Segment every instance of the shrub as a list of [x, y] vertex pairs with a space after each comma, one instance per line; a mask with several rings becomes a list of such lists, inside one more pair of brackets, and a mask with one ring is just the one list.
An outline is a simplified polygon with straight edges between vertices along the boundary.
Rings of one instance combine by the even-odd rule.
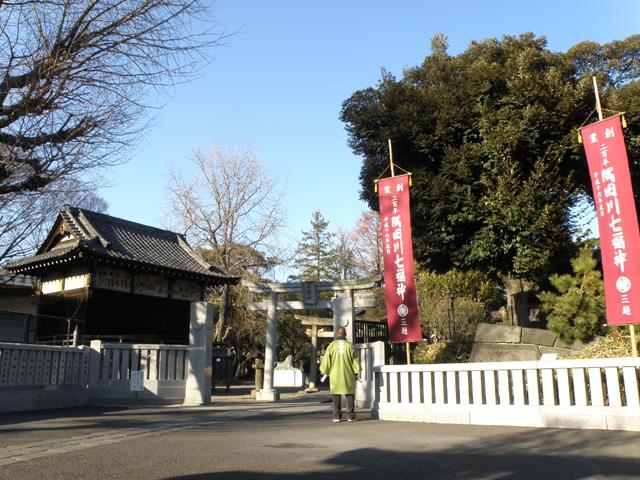
[[[476, 271], [466, 272], [452, 270], [443, 274], [418, 270], [416, 277], [416, 286], [420, 303], [420, 315], [423, 332], [432, 344], [420, 343], [414, 354], [414, 362], [419, 363], [446, 363], [467, 361], [470, 355], [477, 324], [486, 319], [489, 308], [500, 303], [501, 295], [495, 284], [485, 274]], [[453, 307], [449, 293], [454, 291], [456, 295], [453, 301]]]
[[578, 256], [571, 261], [573, 274], [557, 275], [552, 275], [549, 280], [557, 292], [544, 292], [539, 295], [543, 310], [547, 315], [547, 325], [549, 329], [558, 334], [566, 341], [578, 340], [583, 341], [588, 340], [602, 332], [605, 315], [605, 306], [604, 287], [600, 272], [596, 268], [596, 261], [593, 257], [592, 249], [587, 246], [579, 250]]
[[602, 358], [611, 358], [628, 357], [632, 356], [630, 338], [624, 334], [623, 330], [619, 329], [615, 329], [610, 331], [606, 336], [600, 338], [593, 344], [582, 349], [562, 356], [565, 359], [579, 359]]
[[473, 337], [467, 336], [456, 336], [453, 340], [430, 344], [426, 341], [419, 343], [414, 350], [413, 359], [414, 363], [419, 364], [454, 363], [463, 363], [468, 362], [473, 342]]

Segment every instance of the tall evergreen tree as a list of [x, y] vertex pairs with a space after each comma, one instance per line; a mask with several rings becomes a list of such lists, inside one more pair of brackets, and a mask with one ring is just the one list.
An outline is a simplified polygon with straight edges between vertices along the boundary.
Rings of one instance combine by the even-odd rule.
[[304, 281], [315, 281], [332, 279], [336, 279], [336, 252], [334, 244], [334, 239], [335, 235], [328, 230], [329, 222], [325, 220], [320, 211], [315, 211], [312, 215], [310, 231], [302, 231], [302, 237], [297, 248], [294, 261], [294, 267], [298, 273], [293, 278]]
[[502, 280], [519, 323], [527, 320], [526, 290], [533, 288], [537, 280], [557, 271], [573, 254], [571, 208], [579, 197], [590, 190], [588, 174], [574, 131], [593, 109], [593, 95], [590, 78], [580, 75], [569, 55], [549, 51], [544, 38], [526, 34], [471, 43], [467, 50], [456, 56], [447, 55], [445, 38], [441, 36], [434, 40], [431, 53], [420, 66], [406, 69], [400, 80], [385, 73], [377, 86], [356, 92], [344, 102], [341, 119], [346, 123], [352, 149], [364, 158], [361, 171], [362, 198], [377, 210], [377, 199], [371, 185], [387, 164], [387, 138], [394, 138], [394, 156], [403, 167], [413, 172], [412, 219], [415, 258], [431, 270], [446, 271], [451, 268], [484, 270]]

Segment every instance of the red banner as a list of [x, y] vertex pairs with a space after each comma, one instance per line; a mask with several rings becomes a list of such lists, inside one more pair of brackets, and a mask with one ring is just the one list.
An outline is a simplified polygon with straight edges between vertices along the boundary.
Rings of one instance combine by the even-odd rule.
[[384, 266], [384, 275], [389, 341], [394, 342], [418, 342], [422, 340], [415, 285], [413, 256], [411, 234], [409, 190], [408, 174], [379, 180], [378, 184]]
[[640, 323], [640, 237], [626, 151], [620, 117], [617, 115], [580, 129], [582, 136], [591, 178], [598, 221], [605, 290], [607, 325], [615, 325]]

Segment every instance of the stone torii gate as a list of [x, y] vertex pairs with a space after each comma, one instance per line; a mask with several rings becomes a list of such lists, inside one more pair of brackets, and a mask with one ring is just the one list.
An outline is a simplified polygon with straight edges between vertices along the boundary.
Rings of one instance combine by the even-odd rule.
[[[317, 379], [317, 351], [319, 337], [329, 338], [333, 338], [335, 329], [334, 318], [315, 317], [299, 315], [294, 315], [296, 319], [300, 321], [303, 326], [311, 326], [310, 330], [305, 331], [311, 339], [311, 345], [310, 354], [311, 360], [309, 370], [309, 384], [306, 392], [310, 393], [318, 391], [316, 387]], [[318, 327], [330, 327], [330, 329], [320, 328]], [[347, 330], [351, 333], [354, 333], [349, 329]]]
[[[343, 326], [347, 331], [347, 340], [353, 341], [355, 332], [354, 323], [356, 307], [368, 307], [375, 306], [375, 299], [361, 298], [354, 298], [354, 292], [358, 290], [365, 290], [374, 288], [381, 279], [331, 281], [305, 282], [272, 283], [268, 282], [255, 283], [243, 280], [242, 285], [248, 288], [251, 293], [268, 295], [268, 300], [259, 302], [251, 302], [246, 306], [251, 310], [267, 310], [266, 346], [265, 347], [263, 388], [256, 393], [256, 399], [264, 401], [275, 401], [279, 399], [279, 394], [273, 385], [273, 372], [276, 359], [276, 354], [278, 319], [278, 310], [332, 309], [334, 331], [339, 326]], [[280, 301], [278, 297], [283, 294], [297, 294], [302, 295], [302, 300]], [[318, 292], [334, 292], [337, 296], [330, 300], [319, 300]]]

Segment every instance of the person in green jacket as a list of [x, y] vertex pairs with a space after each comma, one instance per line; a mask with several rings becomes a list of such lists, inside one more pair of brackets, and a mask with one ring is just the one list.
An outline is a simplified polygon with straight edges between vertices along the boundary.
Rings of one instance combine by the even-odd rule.
[[320, 366], [320, 372], [330, 378], [330, 390], [332, 395], [333, 411], [333, 422], [340, 422], [342, 418], [341, 403], [341, 395], [345, 395], [347, 402], [347, 418], [350, 422], [355, 420], [354, 403], [354, 397], [356, 386], [356, 381], [361, 369], [359, 358], [353, 345], [346, 340], [346, 331], [344, 327], [339, 327], [336, 332], [334, 341], [330, 343], [326, 350]]

